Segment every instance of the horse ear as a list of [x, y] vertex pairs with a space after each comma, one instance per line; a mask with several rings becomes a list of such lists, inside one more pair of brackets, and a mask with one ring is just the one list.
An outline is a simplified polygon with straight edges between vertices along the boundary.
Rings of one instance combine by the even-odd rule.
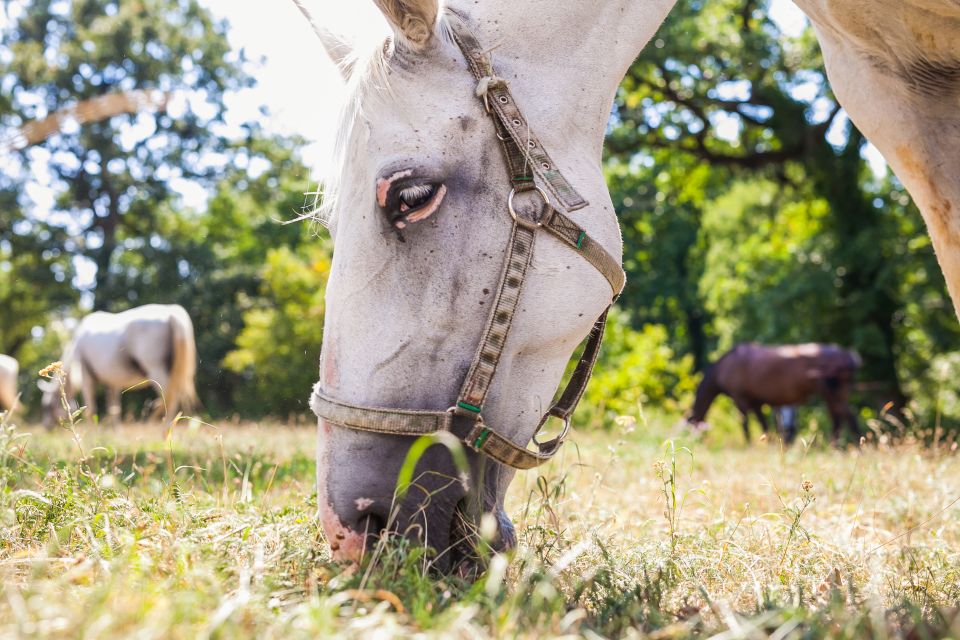
[[346, 41], [316, 21], [301, 0], [292, 0], [307, 20], [316, 34], [329, 57], [338, 68], [345, 79], [349, 79], [353, 66], [353, 49]]
[[386, 18], [394, 32], [398, 43], [415, 50], [422, 49], [428, 44], [434, 33], [434, 28], [438, 19], [439, 7], [438, 0], [373, 0], [377, 6]]

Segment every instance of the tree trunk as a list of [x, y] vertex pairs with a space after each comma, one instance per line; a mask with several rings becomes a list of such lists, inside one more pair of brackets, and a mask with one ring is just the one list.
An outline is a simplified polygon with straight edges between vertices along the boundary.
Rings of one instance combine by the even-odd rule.
[[93, 256], [97, 269], [95, 278], [94, 301], [94, 311], [108, 310], [108, 302], [113, 295], [111, 284], [112, 277], [110, 270], [112, 259], [117, 247], [116, 232], [120, 216], [118, 199], [108, 180], [107, 166], [107, 158], [103, 157], [101, 163], [101, 177], [103, 190], [107, 198], [107, 217], [95, 219], [94, 226], [100, 228], [102, 235], [102, 245]]

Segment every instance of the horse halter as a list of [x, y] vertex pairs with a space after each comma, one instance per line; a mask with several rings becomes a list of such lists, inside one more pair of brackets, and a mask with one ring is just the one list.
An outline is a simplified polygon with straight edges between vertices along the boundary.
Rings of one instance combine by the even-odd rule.
[[[564, 178], [530, 129], [504, 81], [495, 75], [489, 53], [482, 48], [459, 15], [448, 10], [452, 34], [478, 84], [476, 92], [493, 121], [508, 167], [512, 188], [507, 198], [507, 210], [512, 220], [512, 230], [495, 300], [478, 348], [454, 406], [442, 411], [429, 411], [359, 406], [338, 401], [325, 394], [317, 383], [311, 401], [311, 407], [318, 417], [352, 430], [404, 436], [419, 436], [447, 430], [471, 448], [502, 464], [518, 469], [530, 469], [548, 461], [556, 454], [569, 432], [571, 416], [584, 392], [593, 370], [603, 337], [608, 307], [596, 321], [573, 373], [559, 399], [541, 419], [537, 432], [552, 415], [563, 421], [562, 433], [547, 442], [534, 441], [537, 451], [515, 444], [483, 421], [482, 407], [497, 368], [514, 316], [538, 231], [546, 231], [579, 254], [605, 277], [613, 292], [611, 305], [625, 284], [625, 275], [619, 263], [572, 220], [552, 206], [545, 187], [567, 212], [579, 210], [588, 204]], [[542, 201], [540, 216], [535, 219], [525, 217], [514, 209], [514, 196], [526, 192], [536, 194]]]

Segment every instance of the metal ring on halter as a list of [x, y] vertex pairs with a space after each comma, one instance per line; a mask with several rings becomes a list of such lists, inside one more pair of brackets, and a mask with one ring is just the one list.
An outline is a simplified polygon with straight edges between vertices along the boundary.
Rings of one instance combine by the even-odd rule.
[[[516, 188], [512, 188], [508, 197], [508, 210], [511, 216], [518, 224], [531, 228], [538, 228], [542, 226], [542, 220], [532, 221], [528, 220], [518, 215], [513, 205], [513, 200], [516, 193]], [[550, 202], [547, 194], [543, 189], [535, 185], [534, 188], [542, 199], [544, 207], [549, 206]]]
[[[563, 429], [559, 435], [547, 442], [558, 442], [562, 443], [566, 438], [570, 430], [571, 420], [570, 416], [562, 418], [563, 424]], [[544, 443], [541, 443], [538, 439], [539, 433], [535, 433], [532, 438], [532, 442], [539, 447], [542, 451]]]

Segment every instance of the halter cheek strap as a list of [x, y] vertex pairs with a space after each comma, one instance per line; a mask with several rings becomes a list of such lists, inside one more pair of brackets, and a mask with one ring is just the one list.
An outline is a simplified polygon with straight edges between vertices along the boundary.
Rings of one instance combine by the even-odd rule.
[[[505, 82], [495, 75], [488, 51], [484, 51], [458, 14], [448, 11], [453, 36], [478, 83], [477, 91], [494, 123], [510, 175], [512, 188], [507, 199], [507, 208], [512, 220], [512, 229], [495, 299], [476, 353], [454, 406], [442, 411], [427, 411], [368, 407], [341, 402], [325, 394], [317, 383], [311, 401], [311, 407], [318, 416], [343, 427], [355, 430], [401, 436], [417, 436], [448, 430], [471, 448], [505, 465], [519, 469], [530, 469], [552, 459], [568, 435], [570, 418], [583, 394], [593, 371], [603, 337], [608, 307], [598, 319], [588, 337], [581, 357], [559, 399], [542, 418], [537, 430], [552, 416], [564, 421], [563, 430], [557, 437], [542, 443], [535, 440], [536, 452], [518, 445], [484, 422], [482, 415], [484, 402], [496, 372], [518, 304], [537, 236], [545, 231], [579, 254], [602, 274], [609, 284], [614, 301], [624, 287], [625, 275], [619, 263], [570, 218], [552, 206], [543, 184], [568, 213], [588, 204], [563, 176], [528, 126]], [[515, 195], [524, 192], [535, 192], [543, 200], [539, 217], [533, 220], [518, 213], [513, 204]]]

